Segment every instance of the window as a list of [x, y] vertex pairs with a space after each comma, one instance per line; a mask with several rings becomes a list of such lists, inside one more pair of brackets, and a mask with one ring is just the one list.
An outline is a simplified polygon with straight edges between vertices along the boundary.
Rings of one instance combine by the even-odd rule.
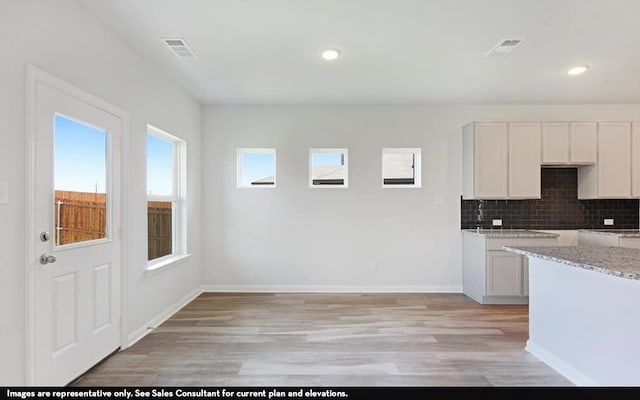
[[98, 240], [109, 237], [110, 199], [108, 166], [110, 161], [108, 133], [104, 130], [87, 124], [81, 121], [55, 113], [54, 122], [54, 166], [53, 170], [54, 182], [54, 245], [62, 246]]
[[421, 188], [421, 150], [418, 148], [384, 148], [382, 152], [382, 181], [383, 187], [416, 188]]
[[309, 149], [309, 187], [348, 187], [348, 149]]
[[244, 149], [237, 149], [237, 187], [242, 188], [267, 188], [276, 186], [276, 149]]
[[184, 141], [154, 127], [148, 125], [147, 144], [147, 195], [148, 259], [152, 268], [164, 260], [170, 259], [172, 255], [183, 255], [186, 249], [185, 218], [185, 211], [186, 145]]

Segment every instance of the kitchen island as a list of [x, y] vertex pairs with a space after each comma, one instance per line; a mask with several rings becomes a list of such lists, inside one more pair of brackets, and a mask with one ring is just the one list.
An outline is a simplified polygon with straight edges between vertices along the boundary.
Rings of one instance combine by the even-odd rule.
[[535, 247], [505, 246], [505, 250], [529, 257], [529, 338], [526, 349], [578, 385], [615, 386], [640, 386], [640, 250], [620, 247]]

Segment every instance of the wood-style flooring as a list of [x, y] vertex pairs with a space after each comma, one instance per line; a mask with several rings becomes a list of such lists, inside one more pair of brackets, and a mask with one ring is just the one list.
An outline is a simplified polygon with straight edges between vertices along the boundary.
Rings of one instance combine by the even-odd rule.
[[493, 385], [558, 386], [571, 385], [566, 379], [524, 350], [528, 332], [528, 306], [480, 305], [461, 294], [267, 294], [207, 293], [200, 296], [133, 346], [108, 358], [73, 384], [80, 386], [397, 386], [480, 386]]

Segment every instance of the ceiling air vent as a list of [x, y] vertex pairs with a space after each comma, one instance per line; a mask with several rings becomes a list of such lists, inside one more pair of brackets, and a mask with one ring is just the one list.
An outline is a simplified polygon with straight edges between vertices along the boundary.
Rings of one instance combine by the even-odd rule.
[[163, 39], [163, 41], [178, 57], [185, 58], [195, 58], [195, 55], [191, 49], [188, 45], [183, 39], [177, 38], [169, 38], [167, 39]]
[[503, 57], [507, 55], [520, 46], [526, 39], [515, 39], [502, 39], [483, 56], [486, 57]]

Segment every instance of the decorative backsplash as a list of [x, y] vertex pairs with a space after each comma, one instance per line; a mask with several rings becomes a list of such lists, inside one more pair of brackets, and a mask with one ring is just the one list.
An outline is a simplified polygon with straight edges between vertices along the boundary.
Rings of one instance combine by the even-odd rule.
[[[541, 179], [541, 199], [529, 200], [461, 200], [461, 229], [492, 228], [492, 219], [502, 219], [502, 228], [541, 229], [639, 229], [639, 221], [640, 199], [577, 200], [577, 168], [543, 168]], [[614, 226], [605, 226], [602, 221], [606, 218], [614, 219]]]

